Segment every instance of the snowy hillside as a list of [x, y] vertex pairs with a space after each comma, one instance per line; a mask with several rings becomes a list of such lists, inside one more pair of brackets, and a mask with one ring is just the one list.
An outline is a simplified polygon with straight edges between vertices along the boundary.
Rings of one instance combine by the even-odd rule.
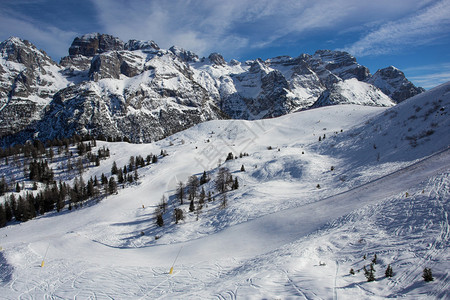
[[[216, 120], [203, 123], [154, 143], [138, 144], [98, 142], [96, 149], [106, 145], [112, 154], [97, 167], [87, 168], [83, 174], [85, 181], [92, 176], [110, 175], [113, 162], [120, 166], [127, 164], [130, 156], [166, 151], [168, 155], [140, 169], [138, 184], [131, 184], [102, 200], [72, 211], [50, 212], [24, 223], [10, 223], [0, 230], [0, 294], [6, 299], [50, 298], [179, 299], [262, 299], [379, 299], [404, 297], [408, 299], [445, 299], [450, 297], [449, 254], [450, 161], [448, 148], [450, 144], [448, 109], [450, 102], [450, 82], [390, 108], [353, 105], [328, 106], [265, 120]], [[201, 209], [190, 212], [188, 199], [181, 205], [175, 194], [179, 182], [185, 182], [193, 174], [199, 178], [205, 170], [211, 180], [200, 187], [213, 194], [211, 201], [206, 201]], [[214, 180], [219, 173], [219, 165], [229, 170], [239, 183], [239, 188], [222, 193], [216, 191]], [[167, 198], [167, 211], [162, 214], [164, 226], [156, 225], [156, 211], [163, 195]], [[376, 253], [375, 282], [367, 282], [363, 269], [368, 268]], [[180, 208], [186, 217], [176, 225], [173, 219], [173, 208]], [[424, 268], [432, 268], [434, 282], [425, 282], [421, 276]], [[393, 277], [386, 278], [384, 272], [389, 264], [393, 269]], [[225, 160], [230, 151], [235, 157]], [[173, 265], [174, 273], [168, 274]]]
[[393, 101], [380, 90], [374, 86], [357, 80], [354, 78], [338, 82], [332, 86], [329, 90], [324, 91], [314, 104], [311, 107], [319, 107], [331, 105], [346, 104], [353, 104], [373, 106], [386, 106], [388, 107], [396, 105]]

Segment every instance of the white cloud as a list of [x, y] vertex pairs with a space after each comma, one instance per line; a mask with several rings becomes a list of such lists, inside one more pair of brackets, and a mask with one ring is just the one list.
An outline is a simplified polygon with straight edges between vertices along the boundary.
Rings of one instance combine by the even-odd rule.
[[54, 26], [48, 24], [44, 24], [31, 20], [11, 11], [4, 10], [0, 12], [0, 36], [3, 36], [5, 39], [11, 36], [16, 36], [22, 39], [26, 39], [33, 43], [37, 47], [47, 51], [50, 56], [57, 61], [60, 57], [68, 55], [68, 47], [77, 33], [64, 31]]
[[410, 80], [416, 84], [417, 86], [421, 86], [426, 89], [429, 89], [450, 81], [450, 71], [446, 71], [448, 72], [443, 72], [431, 74], [427, 74], [419, 76], [415, 76], [409, 77], [409, 81]]
[[438, 43], [445, 36], [450, 36], [450, 0], [444, 0], [436, 3], [425, 9], [420, 11], [413, 15], [403, 18], [398, 21], [392, 21], [382, 25], [377, 29], [369, 33], [361, 39], [350, 46], [343, 49], [357, 56], [378, 55], [396, 52], [407, 47], [414, 47], [434, 43]]
[[175, 45], [197, 52], [201, 55], [207, 55], [214, 50], [230, 56], [234, 56], [244, 49], [250, 47], [255, 48], [268, 46], [289, 35], [295, 35], [299, 38], [313, 30], [329, 30], [337, 33], [345, 28], [358, 26], [375, 22], [387, 21], [403, 17], [421, 8], [431, 0], [386, 0], [372, 1], [350, 0], [336, 0], [332, 1], [320, 0], [313, 1], [303, 0], [262, 0], [258, 1], [246, 0], [183, 0], [159, 1], [131, 0], [127, 1], [111, 0], [91, 0], [97, 9], [101, 23], [106, 31], [118, 36], [124, 40], [134, 38], [147, 40], [152, 39], [165, 48]]
[[416, 85], [421, 86], [427, 89], [432, 88], [440, 84], [450, 81], [450, 63], [444, 63], [440, 64], [432, 64], [414, 67], [406, 68], [404, 70], [405, 74], [408, 74], [408, 79], [414, 82]]

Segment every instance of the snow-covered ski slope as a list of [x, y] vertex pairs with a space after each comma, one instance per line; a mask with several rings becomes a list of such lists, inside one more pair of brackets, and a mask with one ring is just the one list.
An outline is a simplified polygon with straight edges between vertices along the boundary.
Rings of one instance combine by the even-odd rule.
[[[403, 297], [407, 299], [450, 299], [449, 209], [450, 205], [450, 123], [449, 118], [450, 82], [388, 109], [347, 105], [326, 107], [288, 115], [275, 119], [255, 121], [213, 121], [201, 124], [156, 143], [137, 145], [122, 143], [108, 143], [112, 156], [100, 166], [85, 172], [84, 177], [109, 173], [113, 160], [120, 166], [127, 163], [130, 155], [144, 155], [166, 150], [168, 155], [155, 164], [141, 169], [139, 184], [122, 190], [97, 204], [61, 214], [51, 213], [21, 224], [16, 224], [0, 229], [0, 298], [8, 299], [379, 299]], [[177, 202], [173, 196], [177, 182], [186, 180], [192, 174], [200, 175], [205, 169], [214, 178], [219, 164], [228, 168], [239, 179], [240, 189], [227, 193], [227, 208], [221, 208], [220, 194], [197, 215], [188, 211], [188, 201], [182, 206], [186, 219], [175, 226], [170, 212], [164, 215], [165, 226], [156, 227], [154, 211], [163, 194], [169, 197], [169, 212]], [[378, 257], [374, 282], [367, 282], [362, 268], [369, 265], [375, 253]], [[424, 267], [432, 268], [435, 280], [426, 284], [421, 277]], [[250, 154], [224, 163], [228, 152]], [[383, 276], [388, 263], [393, 267], [394, 276], [388, 279]], [[211, 181], [205, 185], [205, 191], [214, 189]], [[172, 274], [167, 274], [179, 252]], [[46, 251], [45, 266], [40, 266]], [[239, 172], [243, 164], [247, 171]], [[348, 274], [352, 267], [356, 275]]]

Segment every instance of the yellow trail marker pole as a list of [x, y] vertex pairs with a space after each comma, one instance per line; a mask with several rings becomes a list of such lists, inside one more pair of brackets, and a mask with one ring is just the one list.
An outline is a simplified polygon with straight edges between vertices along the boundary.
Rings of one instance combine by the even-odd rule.
[[180, 253], [183, 248], [183, 245], [178, 252], [176, 257], [170, 269], [169, 274], [173, 274], [173, 268], [177, 260]]
[[41, 263], [41, 268], [44, 267], [45, 258], [46, 258], [50, 245], [49, 243], [48, 246], [46, 250], [45, 254]]

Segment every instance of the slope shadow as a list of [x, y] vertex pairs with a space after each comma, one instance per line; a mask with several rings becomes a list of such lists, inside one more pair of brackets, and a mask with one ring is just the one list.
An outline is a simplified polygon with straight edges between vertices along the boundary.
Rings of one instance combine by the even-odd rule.
[[6, 284], [12, 280], [12, 274], [13, 276], [14, 267], [9, 264], [4, 256], [3, 252], [0, 252], [0, 281], [3, 285]]

